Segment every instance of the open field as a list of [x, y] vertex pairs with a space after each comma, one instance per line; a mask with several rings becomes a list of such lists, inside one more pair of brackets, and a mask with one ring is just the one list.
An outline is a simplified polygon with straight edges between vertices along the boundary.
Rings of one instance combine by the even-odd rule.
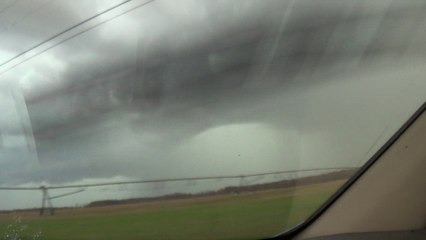
[[95, 207], [57, 210], [54, 216], [39, 216], [37, 211], [28, 211], [0, 214], [0, 232], [5, 232], [7, 225], [11, 224], [17, 216], [21, 218], [21, 225], [25, 225], [26, 229], [22, 231], [23, 239], [32, 239], [30, 236], [37, 232], [41, 232], [41, 239], [119, 239], [123, 240], [130, 239], [253, 239], [262, 238], [276, 234], [304, 219], [329, 197], [344, 181], [342, 180], [290, 188], [242, 193], [235, 195], [226, 195], [206, 196], [172, 200], [164, 200], [152, 202]]

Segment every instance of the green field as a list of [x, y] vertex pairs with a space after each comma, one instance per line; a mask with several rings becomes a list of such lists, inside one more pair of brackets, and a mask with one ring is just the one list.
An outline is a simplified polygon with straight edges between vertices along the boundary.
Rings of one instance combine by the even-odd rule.
[[0, 232], [5, 233], [12, 230], [6, 227], [11, 224], [17, 216], [21, 218], [20, 227], [25, 225], [25, 230], [20, 231], [21, 239], [33, 239], [34, 233], [41, 232], [41, 237], [36, 239], [56, 240], [65, 239], [118, 239], [122, 240], [133, 239], [256, 239], [274, 235], [296, 224], [308, 216], [321, 204], [341, 185], [342, 181], [308, 185], [299, 187], [228, 195], [196, 197], [177, 200], [166, 200], [144, 203], [85, 208], [67, 209], [58, 210], [54, 216], [38, 216], [36, 212], [25, 212], [0, 214]]

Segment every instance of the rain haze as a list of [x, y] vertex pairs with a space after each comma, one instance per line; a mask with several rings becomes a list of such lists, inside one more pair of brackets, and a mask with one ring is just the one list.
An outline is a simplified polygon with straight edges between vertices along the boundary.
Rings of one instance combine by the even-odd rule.
[[[238, 175], [293, 170], [360, 167], [393, 134], [426, 99], [425, 62], [426, 40], [425, 17], [426, 4], [419, 1], [286, 1], [162, 1], [48, 1], [1, 1], [0, 10], [0, 186], [18, 186], [63, 185], [120, 181]], [[92, 189], [54, 202], [58, 206], [72, 206], [102, 199], [121, 199], [144, 196], [155, 196], [180, 192], [202, 192], [239, 184], [238, 180], [225, 181], [164, 183], [117, 186]], [[39, 205], [40, 192], [0, 191], [0, 209], [35, 207]], [[275, 180], [266, 178], [258, 180], [266, 182]], [[295, 178], [301, 174], [281, 178]]]

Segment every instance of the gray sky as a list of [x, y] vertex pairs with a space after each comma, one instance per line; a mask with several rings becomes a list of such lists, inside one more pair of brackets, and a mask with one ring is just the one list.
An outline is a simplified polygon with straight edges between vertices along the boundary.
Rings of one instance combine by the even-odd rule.
[[[144, 1], [134, 1], [89, 22], [0, 67], [0, 185], [37, 186], [41, 184], [63, 184], [117, 180], [207, 176], [228, 174], [235, 175], [282, 170], [327, 167], [355, 167], [366, 161], [426, 99], [426, 81], [422, 80], [425, 56], [424, 5], [414, 1], [404, 4], [386, 1], [287, 1], [166, 1], [157, 0], [118, 17], [114, 17]], [[53, 35], [121, 1], [82, 1], [20, 1], [3, 11], [11, 3], [4, 0], [0, 5], [0, 64]], [[129, 191], [111, 188], [110, 191], [93, 190], [60, 203], [66, 205], [89, 202], [94, 199], [135, 197]], [[37, 205], [39, 196], [24, 197], [23, 193], [12, 193], [0, 202], [0, 209]], [[184, 186], [161, 192], [137, 191], [144, 196], [163, 194], [177, 189], [191, 192], [217, 188], [231, 183], [201, 183], [191, 191]], [[40, 52], [69, 37], [109, 19], [113, 19], [44, 52]]]

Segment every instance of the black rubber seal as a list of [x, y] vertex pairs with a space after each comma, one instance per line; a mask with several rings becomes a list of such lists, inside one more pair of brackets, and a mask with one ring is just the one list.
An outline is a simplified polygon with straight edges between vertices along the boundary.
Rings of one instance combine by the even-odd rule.
[[292, 228], [273, 237], [263, 239], [266, 240], [291, 239], [297, 235], [311, 224], [318, 218], [340, 197], [372, 166], [392, 145], [405, 133], [407, 129], [411, 127], [414, 122], [426, 111], [426, 101], [422, 105], [399, 129], [363, 166], [350, 178], [320, 207], [310, 216], [304, 221]]

